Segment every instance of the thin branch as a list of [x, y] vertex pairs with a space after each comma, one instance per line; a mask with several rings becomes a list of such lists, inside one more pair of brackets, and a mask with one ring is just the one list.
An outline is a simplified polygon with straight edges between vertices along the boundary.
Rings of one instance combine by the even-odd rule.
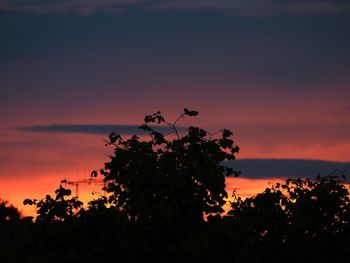
[[173, 122], [175, 123], [171, 124], [171, 128], [173, 129], [176, 134], [177, 137], [180, 141], [180, 137], [178, 131], [176, 127], [177, 122], [182, 118], [184, 118], [184, 116], [186, 115], [182, 114]]
[[185, 114], [182, 114], [174, 121], [173, 126], [176, 126], [177, 122], [182, 118], [184, 118]]
[[169, 127], [173, 127], [173, 124], [165, 120], [163, 120], [163, 123], [167, 124]]
[[208, 139], [209, 141], [213, 138], [212, 137], [218, 134], [223, 132], [223, 130], [219, 130], [219, 131], [212, 133], [211, 133], [207, 131], [208, 134], [210, 135]]

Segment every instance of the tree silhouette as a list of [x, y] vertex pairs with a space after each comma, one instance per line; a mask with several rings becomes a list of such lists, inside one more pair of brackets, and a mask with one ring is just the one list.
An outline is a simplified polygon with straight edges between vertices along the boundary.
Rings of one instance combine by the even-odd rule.
[[[231, 138], [232, 132], [228, 130], [223, 130], [217, 133], [213, 134], [197, 127], [189, 127], [187, 133], [182, 135], [176, 126], [178, 121], [186, 116], [197, 116], [198, 112], [184, 109], [184, 113], [180, 115], [178, 119], [173, 122], [169, 122], [158, 112], [154, 114], [145, 116], [145, 123], [139, 127], [150, 134], [150, 140], [142, 140], [135, 135], [125, 141], [120, 135], [114, 133], [110, 134], [108, 144], [114, 146], [114, 155], [110, 156], [111, 160], [105, 164], [104, 168], [99, 172], [104, 176], [104, 180], [108, 183], [104, 190], [111, 194], [109, 201], [121, 211], [126, 214], [131, 221], [153, 222], [169, 224], [176, 222], [189, 226], [203, 221], [203, 216], [216, 216], [222, 213], [227, 195], [225, 188], [225, 176], [235, 174], [233, 170], [222, 165], [222, 161], [235, 159], [234, 155], [239, 150]], [[149, 124], [166, 125], [176, 138], [168, 140], [166, 135], [156, 131], [156, 127], [152, 128]], [[220, 138], [215, 138], [218, 133], [222, 134]], [[92, 173], [93, 177], [97, 175], [97, 171]]]
[[8, 201], [2, 200], [0, 198], [0, 223], [5, 222], [11, 222], [18, 221], [20, 218], [20, 213], [17, 208], [16, 208], [12, 205], [10, 205]]
[[[284, 183], [278, 183], [253, 197], [244, 199], [236, 196], [231, 204], [232, 208], [227, 217], [238, 235], [250, 237], [241, 239], [248, 243], [242, 246], [248, 250], [241, 250], [246, 258], [250, 251], [254, 250], [256, 254], [249, 256], [248, 261], [255, 261], [257, 256], [260, 260], [266, 260], [276, 255], [276, 249], [281, 255], [287, 252], [289, 256], [288, 263], [301, 259], [305, 262], [328, 262], [338, 258], [346, 259], [346, 248], [349, 244], [350, 201], [348, 187], [343, 176], [330, 175], [323, 177], [318, 176], [314, 179], [286, 179]], [[337, 250], [337, 254], [332, 253], [332, 249]]]
[[232, 209], [228, 215], [233, 217], [234, 221], [256, 222], [255, 227], [256, 234], [262, 236], [271, 231], [269, 229], [276, 228], [279, 222], [294, 228], [295, 233], [299, 232], [303, 235], [314, 240], [328, 234], [339, 234], [344, 231], [344, 227], [349, 223], [350, 217], [349, 204], [350, 206], [349, 192], [342, 177], [334, 176], [330, 176], [320, 177], [318, 176], [314, 179], [304, 179], [300, 178], [294, 179], [288, 179], [282, 184], [278, 183], [253, 197], [244, 199], [244, 200], [237, 196], [235, 201], [231, 203]]
[[56, 197], [52, 198], [49, 194], [44, 199], [40, 200], [33, 199], [27, 199], [23, 201], [24, 205], [35, 205], [36, 207], [38, 216], [36, 218], [36, 222], [46, 222], [48, 223], [60, 221], [64, 221], [70, 219], [75, 215], [75, 211], [81, 207], [84, 204], [75, 197], [68, 199], [64, 198], [71, 195], [71, 190], [63, 188], [60, 184], [58, 189], [55, 191]]

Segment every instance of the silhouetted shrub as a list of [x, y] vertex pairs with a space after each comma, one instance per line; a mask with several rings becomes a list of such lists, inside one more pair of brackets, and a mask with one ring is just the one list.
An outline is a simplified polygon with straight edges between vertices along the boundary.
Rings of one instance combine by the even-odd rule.
[[[288, 262], [296, 261], [311, 262], [320, 261], [325, 262], [339, 258], [346, 259], [346, 248], [349, 244], [349, 233], [350, 207], [349, 192], [343, 177], [334, 176], [318, 177], [313, 180], [300, 178], [294, 179], [288, 179], [282, 184], [278, 183], [253, 197], [244, 199], [238, 197], [231, 203], [232, 209], [226, 217], [239, 235], [246, 236], [243, 240], [247, 243], [242, 258], [248, 258], [248, 261], [254, 261], [258, 258], [262, 260], [267, 260], [274, 256], [276, 249], [280, 255], [289, 254]], [[339, 251], [334, 255], [332, 249]], [[253, 256], [248, 253], [254, 251]]]
[[3, 200], [0, 199], [0, 224], [4, 222], [10, 222], [19, 221], [20, 217], [20, 213], [17, 208], [16, 208], [7, 201]]
[[[120, 135], [114, 133], [110, 134], [108, 144], [114, 146], [114, 154], [111, 159], [100, 172], [108, 183], [105, 189], [110, 194], [109, 202], [113, 204], [132, 221], [151, 222], [158, 224], [172, 224], [188, 226], [192, 226], [203, 221], [203, 216], [216, 216], [222, 213], [227, 195], [225, 188], [225, 175], [232, 175], [234, 171], [221, 165], [222, 161], [235, 159], [234, 155], [239, 150], [231, 138], [232, 132], [228, 130], [220, 130], [221, 138], [217, 139], [214, 135], [197, 127], [189, 127], [186, 135], [181, 135], [176, 126], [178, 120], [186, 116], [196, 116], [198, 112], [185, 109], [183, 114], [173, 123], [168, 122], [159, 112], [145, 117], [145, 123], [139, 127], [150, 134], [150, 140], [141, 140], [135, 135], [125, 141]], [[163, 134], [150, 127], [148, 123], [166, 124], [175, 136], [171, 141]]]
[[60, 186], [55, 192], [57, 197], [53, 198], [49, 195], [46, 195], [45, 199], [39, 200], [32, 199], [34, 200], [28, 199], [24, 200], [24, 205], [35, 205], [37, 212], [36, 222], [44, 222], [49, 223], [59, 221], [64, 221], [70, 219], [75, 215], [75, 211], [81, 207], [84, 204], [75, 197], [70, 198], [72, 199], [68, 199], [64, 198], [71, 195], [71, 190], [63, 188], [60, 184]]

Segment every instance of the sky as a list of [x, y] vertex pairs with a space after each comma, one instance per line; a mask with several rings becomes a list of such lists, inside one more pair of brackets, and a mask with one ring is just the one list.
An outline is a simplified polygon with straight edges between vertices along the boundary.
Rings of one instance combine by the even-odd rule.
[[[350, 4], [344, 0], [316, 0], [312, 1], [268, 0], [73, 0], [0, 0], [0, 198], [7, 198], [18, 206], [25, 197], [40, 197], [55, 189], [61, 179], [80, 180], [87, 177], [90, 171], [102, 167], [111, 151], [103, 145], [110, 128], [125, 134], [135, 133], [135, 127], [142, 123], [144, 115], [160, 110], [170, 120], [175, 120], [185, 106], [200, 112], [198, 118], [181, 120], [180, 126], [198, 125], [212, 131], [227, 128], [233, 130], [235, 142], [241, 149], [237, 160], [251, 159], [265, 160], [271, 169], [278, 172], [281, 164], [271, 164], [270, 159], [295, 159], [301, 174], [311, 170], [345, 167], [350, 161], [350, 37], [348, 30], [350, 23]], [[271, 178], [271, 171], [262, 172], [258, 177], [244, 168], [257, 164], [252, 162], [241, 169], [245, 188], [262, 186], [263, 178]], [[306, 165], [305, 160], [331, 161], [331, 166], [318, 166], [311, 162]], [[253, 182], [244, 178], [258, 178]]]

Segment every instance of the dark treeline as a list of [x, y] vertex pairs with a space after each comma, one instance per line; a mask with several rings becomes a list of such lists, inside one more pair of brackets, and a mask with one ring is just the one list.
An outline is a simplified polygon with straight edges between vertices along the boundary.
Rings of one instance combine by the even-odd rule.
[[[233, 143], [231, 130], [223, 130], [213, 134], [196, 127], [190, 127], [186, 135], [180, 134], [176, 128], [177, 121], [186, 116], [195, 116], [199, 112], [186, 110], [175, 122], [167, 122], [159, 112], [145, 117], [145, 124], [139, 127], [150, 133], [150, 141], [140, 140], [136, 135], [125, 141], [116, 133], [111, 133], [106, 144], [114, 147], [114, 153], [101, 170], [92, 172], [91, 177], [102, 176], [106, 183], [104, 195], [86, 205], [71, 195], [71, 191], [60, 186], [53, 197], [49, 195], [40, 200], [25, 199], [24, 204], [36, 206], [37, 214], [36, 218], [21, 218], [17, 209], [4, 202], [0, 202], [0, 231], [1, 235], [0, 262], [188, 262], [350, 262], [349, 250], [350, 244], [350, 199], [345, 177], [334, 174], [313, 179], [288, 179], [271, 187], [251, 198], [242, 199], [234, 194], [229, 211], [224, 213], [223, 207], [228, 197], [225, 188], [225, 176], [238, 176], [240, 173], [222, 165], [223, 160], [233, 160], [239, 148]], [[169, 140], [161, 133], [154, 130], [148, 123], [165, 124], [174, 134], [174, 139]]]

